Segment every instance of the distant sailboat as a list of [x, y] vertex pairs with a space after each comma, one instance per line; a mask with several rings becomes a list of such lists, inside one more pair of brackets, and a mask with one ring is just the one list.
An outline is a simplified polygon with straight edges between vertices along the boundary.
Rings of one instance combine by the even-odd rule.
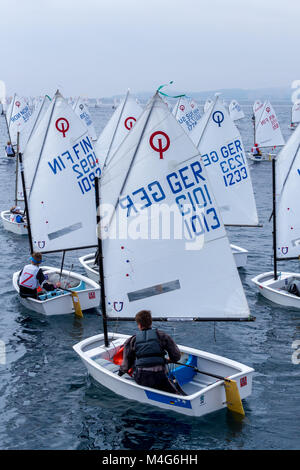
[[[182, 363], [193, 366], [190, 375], [185, 366], [175, 367], [173, 374], [186, 395], [181, 396], [138, 385], [129, 375], [117, 376], [118, 367], [114, 362], [114, 357], [120, 350], [128, 336], [120, 333], [107, 332], [107, 320], [133, 320], [137, 311], [150, 308], [153, 320], [249, 320], [249, 309], [207, 174], [197, 149], [159, 96], [155, 94], [132, 130], [126, 137], [104, 169], [100, 186], [101, 196], [100, 213], [101, 217], [100, 250], [99, 265], [103, 274], [101, 281], [104, 333], [84, 340], [74, 346], [74, 350], [80, 357], [94, 379], [99, 383], [122, 397], [192, 416], [201, 416], [226, 407], [225, 376], [236, 381], [236, 392], [243, 399], [251, 394], [253, 369], [228, 359], [186, 346], [179, 346], [183, 354]], [[125, 217], [129, 226], [140, 216], [154, 227], [159, 226], [162, 206], [173, 207], [182, 225], [186, 227], [187, 239], [174, 237], [177, 228], [176, 223], [171, 225], [171, 237], [142, 238], [134, 239], [130, 236], [130, 227], [124, 239], [113, 236], [116, 221]], [[114, 209], [108, 218], [103, 217], [102, 208], [109, 204]], [[191, 243], [195, 249], [187, 249], [186, 243]], [[217, 371], [219, 381], [215, 381]], [[217, 285], [218, 295], [214, 292]]]
[[254, 146], [248, 154], [248, 156], [251, 160], [256, 161], [271, 160], [274, 154], [270, 153], [262, 153], [261, 149], [273, 147], [273, 149], [276, 147], [283, 146], [285, 142], [280, 129], [279, 123], [274, 110], [269, 101], [265, 101], [264, 104], [257, 102], [255, 103], [254, 114]]
[[213, 100], [208, 98], [205, 103], [204, 106], [203, 110], [205, 114], [207, 112], [213, 103], [214, 102]]
[[[219, 207], [224, 224], [230, 226], [258, 226], [258, 217], [249, 168], [242, 140], [239, 132], [217, 95], [215, 100], [201, 119], [198, 124], [189, 135], [192, 140], [199, 150], [201, 155], [201, 159], [205, 167]], [[238, 268], [246, 265], [248, 252], [246, 249], [235, 245], [231, 245]]]
[[240, 105], [236, 100], [232, 100], [229, 105], [229, 114], [232, 120], [235, 121], [242, 119], [246, 116], [245, 115]]
[[[93, 187], [95, 177], [100, 175], [100, 169], [97, 163], [92, 144], [85, 126], [60, 94], [57, 92], [46, 113], [29, 141], [24, 153], [24, 161], [21, 170], [26, 211], [30, 249], [31, 253], [35, 251], [43, 253], [55, 253], [97, 246], [96, 225], [94, 214], [95, 203]], [[49, 293], [42, 293], [38, 299], [20, 297], [20, 302], [29, 309], [47, 315], [58, 315], [75, 312], [74, 295], [78, 296], [82, 310], [98, 307], [100, 299], [99, 286], [91, 280], [79, 274], [63, 269], [63, 263], [61, 268], [42, 266], [52, 283], [60, 280], [63, 287]], [[19, 292], [18, 280], [19, 272], [13, 274], [13, 287]], [[22, 153], [18, 156], [22, 165]]]
[[97, 141], [97, 137], [95, 129], [87, 104], [84, 103], [84, 100], [79, 97], [73, 107], [74, 110], [78, 117], [83, 121], [86, 126], [88, 130], [89, 135], [93, 141]]
[[175, 105], [173, 110], [173, 114], [177, 120], [183, 127], [188, 134], [196, 126], [199, 121], [201, 117], [199, 106], [197, 104], [193, 99], [184, 97], [180, 97]]
[[289, 127], [291, 130], [295, 130], [295, 129], [298, 125], [300, 121], [300, 99], [293, 104], [291, 112], [291, 123]]
[[[277, 261], [299, 260], [300, 252], [300, 228], [299, 224], [300, 216], [300, 208], [299, 204], [300, 192], [300, 125], [295, 131], [279, 154], [276, 160], [272, 160], [273, 178], [273, 251], [274, 271], [260, 274], [251, 280], [257, 286], [259, 293], [274, 303], [284, 306], [300, 309], [300, 273], [278, 271], [277, 266]], [[299, 291], [297, 296], [291, 288], [293, 284], [298, 284]]]

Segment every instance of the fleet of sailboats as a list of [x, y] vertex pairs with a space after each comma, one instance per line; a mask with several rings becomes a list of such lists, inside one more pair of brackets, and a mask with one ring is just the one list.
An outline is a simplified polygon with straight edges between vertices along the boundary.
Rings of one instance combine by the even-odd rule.
[[[173, 365], [171, 373], [185, 394], [180, 396], [138, 385], [130, 375], [119, 376], [115, 357], [121, 352], [128, 335], [108, 330], [108, 323], [134, 320], [137, 311], [146, 308], [151, 310], [154, 321], [195, 321], [195, 330], [199, 321], [253, 321], [237, 268], [246, 266], [248, 249], [230, 244], [225, 227], [258, 227], [259, 223], [249, 167], [242, 139], [235, 122], [246, 117], [242, 108], [235, 99], [227, 106], [218, 95], [206, 100], [202, 117], [198, 104], [189, 97], [181, 96], [171, 110], [157, 91], [144, 108], [128, 90], [97, 139], [97, 134], [85, 99], [67, 100], [57, 91], [51, 101], [50, 96], [30, 100], [15, 94], [8, 108], [0, 86], [0, 101], [5, 112], [8, 135], [16, 154], [15, 205], [24, 205], [26, 219], [21, 223], [13, 220], [8, 210], [1, 212], [4, 229], [20, 235], [28, 235], [30, 252], [61, 254], [59, 266], [42, 266], [43, 272], [55, 287], [53, 292], [40, 292], [37, 299], [20, 297], [20, 301], [27, 309], [46, 315], [80, 314], [86, 310], [100, 307], [103, 321], [103, 334], [97, 334], [74, 345], [74, 349], [95, 381], [123, 397], [167, 410], [198, 417], [226, 407], [244, 415], [241, 401], [251, 394], [254, 369], [236, 361], [184, 345], [179, 346], [182, 355], [180, 364]], [[257, 101], [253, 104], [254, 147], [247, 157], [255, 161], [272, 159], [273, 183], [273, 248], [274, 270], [259, 275], [252, 279], [261, 294], [273, 302], [286, 307], [300, 308], [300, 273], [278, 272], [277, 261], [299, 259], [300, 252], [299, 208], [297, 204], [300, 169], [300, 101], [293, 104], [290, 129], [295, 131], [285, 144], [275, 112], [269, 101]], [[68, 251], [88, 248], [90, 253], [78, 259], [87, 276], [76, 272], [65, 261]], [[19, 270], [13, 274], [13, 288], [19, 293]], [[273, 149], [283, 147], [275, 159], [272, 153], [261, 153], [260, 149]], [[103, 105], [98, 99], [96, 106]]]

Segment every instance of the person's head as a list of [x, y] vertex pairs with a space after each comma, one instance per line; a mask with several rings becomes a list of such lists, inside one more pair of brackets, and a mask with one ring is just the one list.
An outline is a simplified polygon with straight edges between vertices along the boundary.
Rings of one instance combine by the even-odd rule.
[[8, 140], [7, 145], [11, 145], [11, 142], [9, 141]]
[[148, 310], [141, 310], [136, 314], [135, 319], [137, 323], [139, 329], [142, 330], [150, 329], [152, 325], [152, 319], [151, 312]]
[[10, 212], [14, 212], [16, 208], [16, 206], [12, 206], [10, 210]]
[[38, 252], [33, 252], [31, 258], [30, 256], [30, 260], [33, 265], [37, 265], [41, 264], [42, 260], [42, 254]]

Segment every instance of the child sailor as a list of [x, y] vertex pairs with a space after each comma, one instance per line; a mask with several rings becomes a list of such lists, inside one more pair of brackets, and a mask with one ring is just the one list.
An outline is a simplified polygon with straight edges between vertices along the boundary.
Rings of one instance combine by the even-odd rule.
[[42, 262], [42, 254], [38, 252], [34, 252], [30, 258], [31, 264], [27, 264], [23, 269], [20, 274], [18, 282], [19, 286], [19, 293], [21, 297], [26, 298], [30, 297], [38, 300], [38, 294], [41, 287], [47, 291], [54, 291], [58, 287], [60, 287], [60, 282], [55, 285], [47, 282], [47, 278], [40, 267], [40, 265]]

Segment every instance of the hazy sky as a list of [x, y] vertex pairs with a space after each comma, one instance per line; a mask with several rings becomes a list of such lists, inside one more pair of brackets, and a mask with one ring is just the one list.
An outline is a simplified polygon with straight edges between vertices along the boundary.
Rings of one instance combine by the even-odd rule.
[[1, 79], [5, 81], [8, 94], [15, 92], [27, 95], [47, 93], [52, 94], [58, 87], [65, 96], [83, 95], [97, 97], [123, 94], [128, 87], [134, 92], [155, 90], [160, 84], [173, 80], [175, 90], [198, 91], [222, 88], [248, 88], [289, 86], [293, 80], [300, 79], [299, 53], [300, 45], [300, 0], [69, 0], [0, 0]]

